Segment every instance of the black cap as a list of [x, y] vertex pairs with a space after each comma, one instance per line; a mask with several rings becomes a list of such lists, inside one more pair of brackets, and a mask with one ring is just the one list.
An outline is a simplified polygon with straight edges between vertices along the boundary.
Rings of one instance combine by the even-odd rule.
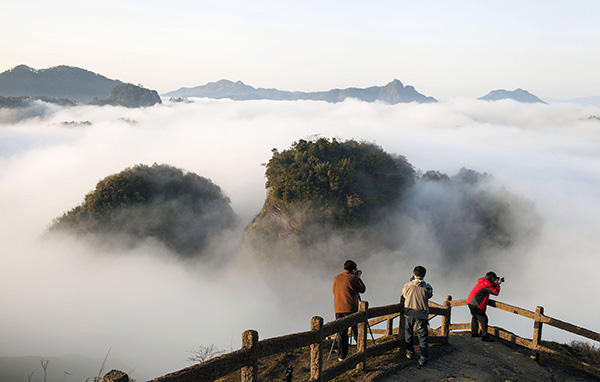
[[344, 269], [349, 271], [353, 271], [353, 270], [357, 269], [357, 265], [354, 261], [350, 260], [346, 260], [344, 264]]

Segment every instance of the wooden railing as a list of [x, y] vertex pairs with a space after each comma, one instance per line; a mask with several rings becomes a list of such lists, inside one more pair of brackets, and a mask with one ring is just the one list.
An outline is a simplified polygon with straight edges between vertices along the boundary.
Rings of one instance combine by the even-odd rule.
[[[180, 382], [213, 381], [239, 370], [242, 382], [258, 382], [258, 360], [275, 354], [292, 351], [298, 348], [310, 346], [310, 382], [330, 380], [354, 368], [360, 370], [364, 369], [368, 359], [393, 349], [404, 349], [404, 319], [398, 319], [398, 326], [394, 328], [394, 320], [403, 315], [403, 302], [396, 304], [369, 308], [368, 302], [362, 301], [359, 305], [359, 312], [325, 324], [320, 316], [312, 317], [309, 331], [290, 334], [258, 341], [258, 332], [254, 330], [247, 330], [242, 333], [242, 348], [181, 370], [154, 379], [153, 382]], [[600, 378], [600, 369], [596, 367], [563, 354], [542, 344], [542, 328], [545, 324], [600, 342], [600, 334], [584, 328], [544, 315], [544, 307], [538, 306], [535, 312], [490, 299], [489, 306], [534, 320], [532, 339], [523, 338], [501, 328], [488, 326], [488, 334], [532, 350], [532, 358], [537, 358], [540, 353], [546, 353]], [[338, 332], [348, 329], [357, 325], [357, 344], [355, 353], [331, 367], [324, 369], [322, 356], [324, 341]], [[450, 331], [467, 330], [471, 328], [471, 323], [451, 323], [451, 307], [466, 306], [466, 300], [454, 300], [448, 295], [442, 305], [429, 301], [429, 319], [439, 315], [442, 319], [441, 326], [433, 331], [436, 335], [429, 335], [429, 344], [447, 344]], [[378, 344], [372, 343], [368, 346], [367, 336], [368, 328], [386, 322], [386, 329], [371, 328], [373, 334], [388, 335], [399, 334], [394, 339]]]
[[[535, 312], [522, 308], [490, 299], [488, 305], [495, 308], [528, 318], [533, 320], [533, 335], [531, 340], [516, 335], [504, 329], [492, 326], [488, 326], [488, 334], [516, 344], [532, 350], [532, 358], [537, 359], [541, 353], [545, 353], [557, 358], [566, 363], [576, 367], [596, 376], [600, 377], [600, 368], [591, 365], [587, 363], [565, 355], [558, 351], [544, 346], [542, 342], [542, 329], [544, 324], [546, 324], [592, 340], [600, 342], [600, 334], [590, 330], [544, 315], [544, 308], [540, 306], [537, 307]], [[450, 324], [450, 330], [453, 331], [471, 329], [471, 323], [458, 323], [454, 324]], [[450, 302], [451, 307], [468, 305], [466, 300], [458, 300]]]
[[[301, 347], [310, 346], [310, 382], [326, 381], [336, 377], [353, 368], [363, 370], [369, 358], [397, 348], [404, 349], [404, 320], [398, 320], [399, 326], [394, 329], [394, 319], [403, 314], [403, 302], [370, 308], [365, 300], [359, 303], [359, 311], [340, 319], [323, 324], [323, 318], [316, 316], [311, 319], [309, 331], [280, 336], [259, 341], [257, 330], [245, 330], [242, 335], [242, 348], [195, 365], [154, 379], [155, 382], [179, 382], [212, 381], [239, 370], [242, 382], [258, 382], [258, 360], [278, 353], [289, 352]], [[338, 332], [348, 329], [357, 325], [357, 339], [356, 352], [342, 361], [324, 370], [322, 357], [324, 341]], [[450, 297], [441, 305], [430, 303], [430, 317], [438, 315], [442, 316], [442, 325], [439, 329], [440, 336], [430, 336], [430, 343], [435, 344], [447, 343], [450, 330]], [[397, 337], [379, 344], [372, 343], [367, 346], [367, 333], [369, 328], [386, 320], [386, 329], [372, 329], [373, 333], [388, 335], [398, 333]]]

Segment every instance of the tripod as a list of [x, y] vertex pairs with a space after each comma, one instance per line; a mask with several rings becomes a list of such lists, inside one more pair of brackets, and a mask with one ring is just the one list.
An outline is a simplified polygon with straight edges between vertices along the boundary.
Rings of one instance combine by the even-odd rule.
[[[366, 324], [367, 328], [371, 336], [373, 343], [375, 343], [375, 340], [370, 326], [368, 322], [368, 320], [367, 319]], [[358, 300], [361, 301], [362, 301], [361, 296], [360, 298], [360, 294], [358, 294]]]
[[[329, 360], [333, 351], [335, 344], [339, 342], [340, 340], [339, 335], [337, 332], [331, 345], [327, 360]], [[371, 336], [373, 343], [375, 343], [374, 335], [373, 334], [370, 326], [367, 319], [366, 324], [366, 325]], [[349, 338], [350, 344], [352, 341], [352, 335], [350, 335]], [[360, 300], [360, 295], [359, 297], [359, 302]]]

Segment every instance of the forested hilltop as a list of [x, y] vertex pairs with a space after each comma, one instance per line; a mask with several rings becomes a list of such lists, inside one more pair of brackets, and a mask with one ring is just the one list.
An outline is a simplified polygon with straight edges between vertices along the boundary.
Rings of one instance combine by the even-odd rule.
[[98, 105], [102, 106], [104, 105], [123, 106], [131, 108], [143, 107], [147, 107], [162, 103], [161, 98], [155, 90], [151, 90], [131, 84], [120, 84], [111, 90], [110, 94], [105, 99], [97, 100], [90, 102], [91, 105]]
[[86, 195], [83, 203], [53, 221], [49, 233], [62, 232], [75, 235], [111, 247], [129, 247], [147, 239], [157, 240], [180, 255], [188, 257], [198, 255], [208, 244], [212, 238], [217, 236], [225, 230], [233, 228], [237, 221], [237, 217], [230, 206], [230, 201], [223, 193], [220, 188], [209, 180], [191, 172], [185, 172], [172, 166], [155, 164], [150, 166], [140, 164], [100, 180], [94, 190]]
[[343, 257], [363, 257], [378, 250], [414, 250], [415, 245], [412, 232], [418, 227], [425, 231], [434, 245], [449, 261], [459, 256], [470, 256], [494, 248], [505, 248], [527, 240], [537, 232], [539, 220], [532, 204], [491, 182], [491, 176], [464, 169], [452, 177], [436, 171], [419, 174], [403, 156], [389, 154], [375, 144], [357, 141], [320, 138], [315, 140], [299, 140], [283, 151], [273, 149], [272, 157], [265, 167], [267, 195], [263, 208], [247, 227], [245, 233], [245, 244], [260, 256], [271, 259], [294, 258], [315, 258], [338, 261]]
[[38, 70], [25, 65], [19, 65], [0, 74], [0, 96], [20, 96], [62, 98], [68, 99], [82, 103], [87, 103], [94, 99], [102, 99], [108, 96], [111, 90], [122, 82], [118, 80], [114, 80], [84, 69], [64, 65]]

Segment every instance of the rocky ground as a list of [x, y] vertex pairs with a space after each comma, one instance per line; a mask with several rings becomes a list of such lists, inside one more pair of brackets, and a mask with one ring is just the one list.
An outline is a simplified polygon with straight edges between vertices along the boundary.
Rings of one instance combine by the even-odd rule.
[[423, 368], [417, 370], [415, 361], [397, 361], [397, 368], [374, 379], [379, 382], [414, 381], [442, 381], [446, 382], [481, 381], [511, 381], [598, 381], [599, 379], [543, 356], [538, 363], [529, 357], [530, 352], [515, 345], [500, 340], [490, 343], [484, 342], [479, 339], [468, 336], [451, 336], [449, 345], [432, 347], [430, 351], [430, 362]]
[[[542, 356], [539, 362], [530, 358], [530, 351], [501, 340], [489, 343], [483, 342], [478, 338], [472, 338], [468, 335], [455, 334], [450, 337], [450, 344], [430, 347], [430, 360], [424, 368], [417, 369], [416, 357], [409, 361], [398, 351], [389, 352], [367, 361], [366, 370], [362, 372], [352, 370], [333, 380], [337, 382], [365, 382], [428, 381], [451, 382], [482, 381], [488, 382], [569, 381], [599, 381], [600, 379], [585, 373], [547, 357]], [[308, 347], [259, 360], [259, 380], [267, 382], [284, 380], [286, 368], [291, 365], [294, 369], [292, 381], [307, 381], [309, 376], [309, 354]], [[335, 351], [328, 361], [329, 346], [324, 346], [324, 368], [328, 368], [337, 362]], [[239, 371], [219, 380], [219, 382], [239, 382]]]

